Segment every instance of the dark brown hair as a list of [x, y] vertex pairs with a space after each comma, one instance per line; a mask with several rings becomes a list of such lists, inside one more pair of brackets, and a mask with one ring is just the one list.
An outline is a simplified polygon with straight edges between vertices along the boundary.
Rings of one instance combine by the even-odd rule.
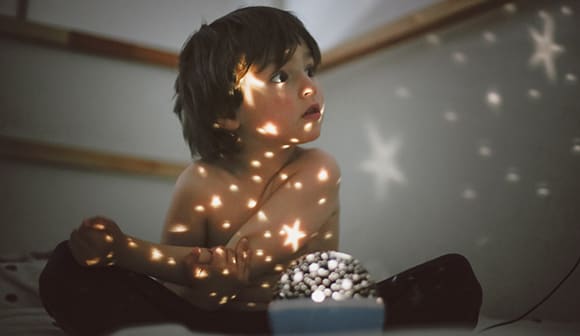
[[299, 19], [290, 12], [270, 7], [246, 7], [234, 11], [216, 20], [209, 25], [205, 24], [186, 41], [179, 58], [179, 72], [175, 84], [175, 103], [174, 110], [181, 122], [184, 136], [193, 157], [198, 156], [209, 161], [238, 151], [237, 136], [233, 133], [215, 126], [218, 118], [234, 118], [243, 98], [238, 83], [252, 65], [262, 70], [272, 63], [278, 68], [282, 67], [292, 56], [297, 46], [303, 43], [311, 52], [314, 61], [315, 69], [319, 65], [321, 57], [318, 45]]

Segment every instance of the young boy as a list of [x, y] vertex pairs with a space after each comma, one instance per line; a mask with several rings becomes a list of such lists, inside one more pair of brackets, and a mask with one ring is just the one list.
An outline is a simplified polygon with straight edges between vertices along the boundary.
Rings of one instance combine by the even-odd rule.
[[[197, 331], [229, 333], [269, 333], [267, 306], [273, 296], [272, 289], [290, 261], [311, 251], [338, 250], [339, 230], [339, 168], [331, 156], [318, 149], [303, 149], [299, 145], [315, 140], [319, 136], [324, 112], [324, 97], [314, 75], [322, 57], [317, 44], [298, 19], [288, 12], [269, 7], [249, 7], [237, 10], [201, 28], [192, 35], [182, 50], [176, 88], [175, 111], [181, 120], [184, 136], [194, 156], [200, 156], [178, 178], [163, 230], [162, 244], [147, 242], [124, 234], [112, 220], [101, 217], [89, 218], [55, 249], [40, 278], [40, 294], [47, 310], [64, 330], [72, 334], [101, 334], [132, 325], [163, 323], [179, 323]], [[474, 327], [481, 303], [481, 289], [467, 261], [459, 255], [447, 255], [378, 283], [377, 290], [386, 304], [385, 328], [433, 324]]]
[[[144, 323], [179, 322], [199, 330], [228, 331], [227, 327], [215, 322], [214, 316], [248, 322], [243, 326], [234, 326], [233, 331], [268, 332], [265, 311], [280, 273], [291, 260], [310, 251], [337, 249], [339, 208], [338, 193], [340, 174], [337, 164], [331, 156], [318, 149], [303, 149], [298, 145], [315, 140], [319, 136], [324, 112], [324, 97], [314, 76], [321, 56], [316, 42], [297, 18], [285, 11], [266, 7], [250, 7], [237, 10], [207, 25], [191, 36], [181, 52], [178, 78], [176, 82], [176, 111], [182, 123], [184, 136], [193, 155], [200, 157], [179, 176], [164, 227], [162, 244], [156, 244], [125, 235], [113, 221], [102, 217], [89, 218], [72, 233], [67, 245], [61, 244], [47, 265], [39, 284], [46, 309], [66, 331], [83, 334], [106, 332], [128, 325]], [[155, 287], [156, 299], [146, 300], [129, 288], [119, 288], [118, 282], [147, 291]], [[155, 280], [137, 274], [151, 276], [164, 281], [174, 294], [159, 287]], [[107, 278], [122, 277], [120, 281], [111, 281]]]

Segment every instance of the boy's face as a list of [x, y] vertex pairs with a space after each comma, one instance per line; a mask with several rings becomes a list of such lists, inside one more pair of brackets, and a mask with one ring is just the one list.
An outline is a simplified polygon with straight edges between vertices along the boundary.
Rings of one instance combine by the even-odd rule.
[[272, 143], [284, 145], [305, 143], [314, 140], [319, 136], [324, 108], [324, 97], [314, 75], [314, 62], [307, 47], [299, 45], [289, 61], [278, 70], [271, 64], [259, 73], [253, 66], [240, 82], [240, 88], [243, 94], [243, 100], [237, 115], [240, 126], [238, 133], [242, 140], [275, 141]]

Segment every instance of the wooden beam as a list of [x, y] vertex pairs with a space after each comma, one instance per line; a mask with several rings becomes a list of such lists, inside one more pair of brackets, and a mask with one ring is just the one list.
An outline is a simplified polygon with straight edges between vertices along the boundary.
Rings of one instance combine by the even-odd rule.
[[177, 163], [147, 159], [131, 156], [115, 154], [81, 148], [45, 143], [46, 142], [35, 141], [0, 135], [0, 158], [27, 162], [45, 164], [62, 167], [96, 171], [106, 171], [145, 175], [167, 178], [176, 178], [185, 168], [187, 164]]
[[11, 16], [0, 15], [0, 36], [11, 38], [18, 40], [38, 43], [70, 50], [141, 62], [172, 68], [177, 68], [178, 64], [178, 54], [148, 47], [86, 33], [72, 31], [43, 24], [27, 22], [21, 21]]
[[328, 70], [358, 59], [387, 47], [416, 38], [425, 33], [469, 18], [508, 2], [508, 0], [444, 0], [392, 22], [386, 24], [344, 43], [324, 53], [320, 71]]
[[[323, 60], [319, 71], [328, 70], [395, 44], [415, 38], [428, 31], [442, 27], [466, 19], [507, 2], [509, 0], [444, 0], [387, 24], [351, 40], [323, 53]], [[72, 31], [43, 24], [20, 21], [12, 17], [0, 15], [0, 35], [25, 41], [31, 41], [71, 50], [148, 63], [173, 68], [177, 68], [179, 54], [116, 40], [86, 33]]]

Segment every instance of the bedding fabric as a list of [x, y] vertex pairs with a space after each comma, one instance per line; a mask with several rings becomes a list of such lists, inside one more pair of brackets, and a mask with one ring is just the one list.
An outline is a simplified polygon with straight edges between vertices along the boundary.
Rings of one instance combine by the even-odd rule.
[[[211, 312], [197, 309], [151, 278], [114, 267], [102, 268], [83, 268], [74, 261], [66, 242], [62, 242], [55, 250], [40, 277], [40, 293], [44, 306], [59, 326], [68, 332], [86, 335], [109, 332], [132, 326], [171, 323], [181, 324], [192, 330], [203, 332], [242, 333], [270, 333], [268, 311], [248, 312], [222, 310]], [[453, 326], [471, 329], [476, 326], [481, 304], [481, 288], [467, 260], [460, 255], [450, 254], [435, 259], [415, 267], [377, 284], [377, 291], [387, 305], [384, 329], [435, 326]]]

